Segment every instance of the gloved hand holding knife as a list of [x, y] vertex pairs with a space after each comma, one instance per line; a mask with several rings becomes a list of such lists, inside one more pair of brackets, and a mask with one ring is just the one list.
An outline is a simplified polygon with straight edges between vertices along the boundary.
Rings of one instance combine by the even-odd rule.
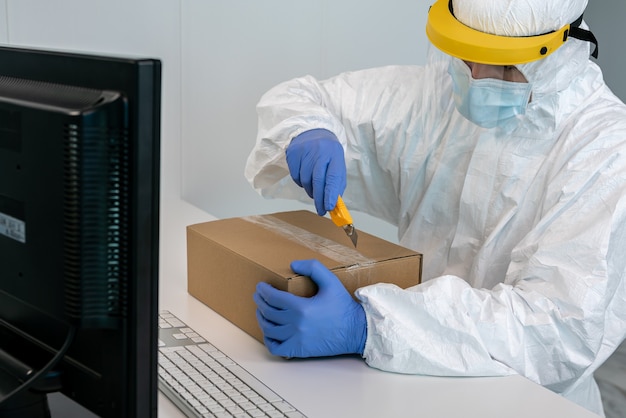
[[342, 145], [333, 133], [324, 129], [314, 129], [305, 132], [294, 138], [286, 150], [286, 157], [290, 173], [295, 183], [304, 188], [308, 195], [313, 198], [318, 215], [323, 216], [328, 210], [332, 220], [337, 226], [342, 227], [356, 248], [358, 236], [351, 217], [341, 197], [346, 185], [346, 171], [344, 154]]

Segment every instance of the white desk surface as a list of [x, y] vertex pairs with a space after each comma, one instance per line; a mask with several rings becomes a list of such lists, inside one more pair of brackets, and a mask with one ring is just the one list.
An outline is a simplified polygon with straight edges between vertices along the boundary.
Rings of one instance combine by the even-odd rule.
[[[179, 199], [163, 199], [161, 210], [160, 308], [169, 310], [300, 410], [310, 418], [355, 417], [482, 417], [507, 418], [547, 417], [590, 418], [596, 415], [538, 385], [520, 376], [481, 378], [448, 378], [393, 374], [368, 367], [360, 357], [348, 357], [300, 360], [285, 360], [271, 356], [264, 346], [187, 293], [186, 286], [186, 225], [213, 220], [210, 215]], [[183, 418], [183, 414], [163, 395], [159, 393], [159, 418]]]

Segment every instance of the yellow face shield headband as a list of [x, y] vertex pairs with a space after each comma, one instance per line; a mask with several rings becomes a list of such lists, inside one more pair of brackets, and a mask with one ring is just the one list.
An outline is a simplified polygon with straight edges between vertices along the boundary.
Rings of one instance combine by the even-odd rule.
[[463, 60], [477, 63], [495, 65], [515, 65], [530, 62], [544, 58], [552, 53], [567, 41], [570, 31], [570, 23], [556, 31], [541, 35], [524, 37], [510, 37], [494, 35], [475, 30], [465, 25], [456, 19], [453, 14], [451, 0], [437, 0], [432, 6], [429, 11], [426, 28], [426, 33], [430, 41], [439, 49], [448, 54]]

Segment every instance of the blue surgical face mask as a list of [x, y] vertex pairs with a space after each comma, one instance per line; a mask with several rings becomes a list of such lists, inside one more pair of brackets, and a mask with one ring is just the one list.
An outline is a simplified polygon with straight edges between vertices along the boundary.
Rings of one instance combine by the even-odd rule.
[[531, 83], [505, 81], [491, 78], [477, 79], [472, 78], [470, 68], [462, 61], [458, 59], [453, 59], [447, 72], [452, 76], [454, 99], [457, 110], [467, 119], [484, 128], [492, 128], [503, 125], [517, 116], [525, 113], [531, 92]]

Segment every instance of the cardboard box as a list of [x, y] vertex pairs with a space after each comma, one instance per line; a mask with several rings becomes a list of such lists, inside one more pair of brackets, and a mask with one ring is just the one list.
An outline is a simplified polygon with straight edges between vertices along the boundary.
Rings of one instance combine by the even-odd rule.
[[419, 283], [421, 272], [421, 254], [358, 230], [358, 246], [356, 250], [342, 229], [335, 226], [329, 219], [308, 211], [293, 211], [263, 215], [225, 219], [187, 226], [188, 292], [261, 342], [263, 337], [256, 318], [256, 306], [252, 298], [258, 281], [265, 281], [277, 288], [301, 296], [309, 297], [316, 293], [316, 285], [307, 277], [297, 275], [289, 268], [292, 260], [316, 258], [337, 275], [350, 293], [361, 287], [383, 281], [406, 288]]

